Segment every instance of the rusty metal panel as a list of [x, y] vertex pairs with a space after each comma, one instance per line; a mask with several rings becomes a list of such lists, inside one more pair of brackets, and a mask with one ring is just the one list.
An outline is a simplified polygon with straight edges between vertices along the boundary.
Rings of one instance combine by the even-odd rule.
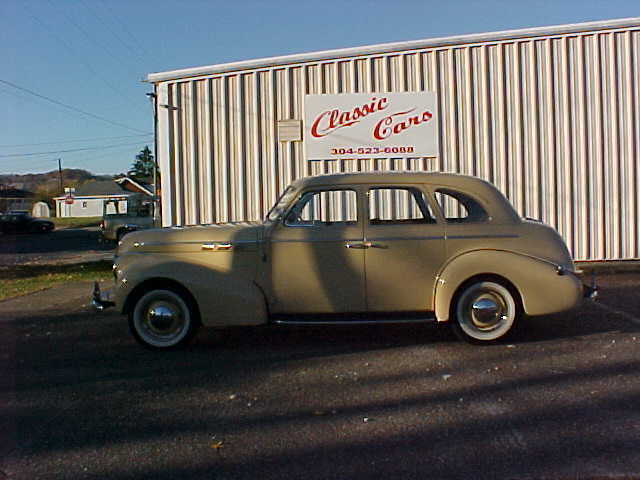
[[[637, 19], [620, 26], [611, 23], [531, 31], [520, 33], [459, 37], [454, 40], [401, 44], [348, 50], [332, 58], [329, 52], [297, 56], [294, 61], [255, 62], [256, 69], [236, 64], [223, 68], [185, 72], [184, 77], [156, 74], [158, 98], [158, 153], [162, 179], [162, 217], [164, 225], [184, 225], [261, 219], [282, 190], [295, 178], [326, 173], [380, 170], [432, 170], [473, 174], [494, 183], [509, 199], [522, 216], [537, 218], [554, 226], [563, 235], [576, 260], [640, 259], [640, 174], [637, 156], [640, 150], [640, 100], [639, 95], [640, 27]], [[277, 122], [283, 120], [303, 120], [304, 95], [327, 93], [411, 92], [427, 90], [437, 93], [439, 118], [440, 152], [436, 158], [384, 158], [307, 161], [303, 156], [303, 142], [277, 140]]]

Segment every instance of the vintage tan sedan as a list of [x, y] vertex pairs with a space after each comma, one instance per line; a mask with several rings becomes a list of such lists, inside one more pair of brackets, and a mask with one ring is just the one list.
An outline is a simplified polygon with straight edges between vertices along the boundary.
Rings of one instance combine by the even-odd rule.
[[556, 230], [539, 222], [521, 218], [507, 200], [493, 185], [477, 178], [455, 174], [398, 172], [325, 175], [298, 180], [286, 189], [263, 222], [164, 228], [130, 233], [120, 242], [115, 259], [113, 300], [105, 299], [99, 290], [94, 291], [94, 304], [99, 308], [113, 305], [128, 317], [133, 336], [145, 346], [159, 350], [186, 344], [201, 325], [215, 327], [242, 326], [274, 323], [302, 325], [401, 322], [449, 322], [458, 336], [473, 343], [493, 342], [507, 335], [525, 315], [542, 315], [569, 310], [595, 291], [581, 282], [567, 248]]

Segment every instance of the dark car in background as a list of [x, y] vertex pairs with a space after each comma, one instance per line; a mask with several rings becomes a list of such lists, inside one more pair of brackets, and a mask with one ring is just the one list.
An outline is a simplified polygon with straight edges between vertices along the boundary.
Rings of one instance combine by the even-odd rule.
[[0, 233], [48, 233], [54, 229], [54, 223], [47, 220], [33, 218], [32, 216], [27, 213], [11, 213], [7, 214], [0, 214]]

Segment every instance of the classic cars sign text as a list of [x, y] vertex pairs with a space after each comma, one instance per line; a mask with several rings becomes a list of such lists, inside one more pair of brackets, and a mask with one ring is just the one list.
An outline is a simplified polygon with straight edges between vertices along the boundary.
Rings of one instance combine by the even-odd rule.
[[415, 157], [436, 156], [438, 152], [438, 131], [436, 113], [436, 97], [434, 92], [419, 92], [415, 93], [387, 93], [320, 95], [305, 95], [305, 152], [307, 160], [316, 160], [336, 158]]

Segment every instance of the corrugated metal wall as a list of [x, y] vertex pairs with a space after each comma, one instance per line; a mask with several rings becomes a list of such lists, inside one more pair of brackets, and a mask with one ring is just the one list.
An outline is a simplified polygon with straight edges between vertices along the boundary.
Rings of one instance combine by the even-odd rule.
[[[640, 258], [640, 169], [638, 159], [640, 147], [640, 101], [639, 96], [640, 32], [638, 27], [458, 45], [279, 66], [158, 83], [158, 155], [162, 172], [163, 225], [182, 225], [261, 219], [284, 187], [298, 177], [324, 173], [378, 170], [431, 170], [472, 174], [491, 181], [504, 193], [523, 216], [538, 218], [557, 228], [578, 260], [629, 259]], [[440, 123], [440, 156], [432, 158], [306, 161], [301, 142], [277, 142], [277, 120], [302, 119], [304, 94], [333, 93], [400, 92], [437, 91]]]

